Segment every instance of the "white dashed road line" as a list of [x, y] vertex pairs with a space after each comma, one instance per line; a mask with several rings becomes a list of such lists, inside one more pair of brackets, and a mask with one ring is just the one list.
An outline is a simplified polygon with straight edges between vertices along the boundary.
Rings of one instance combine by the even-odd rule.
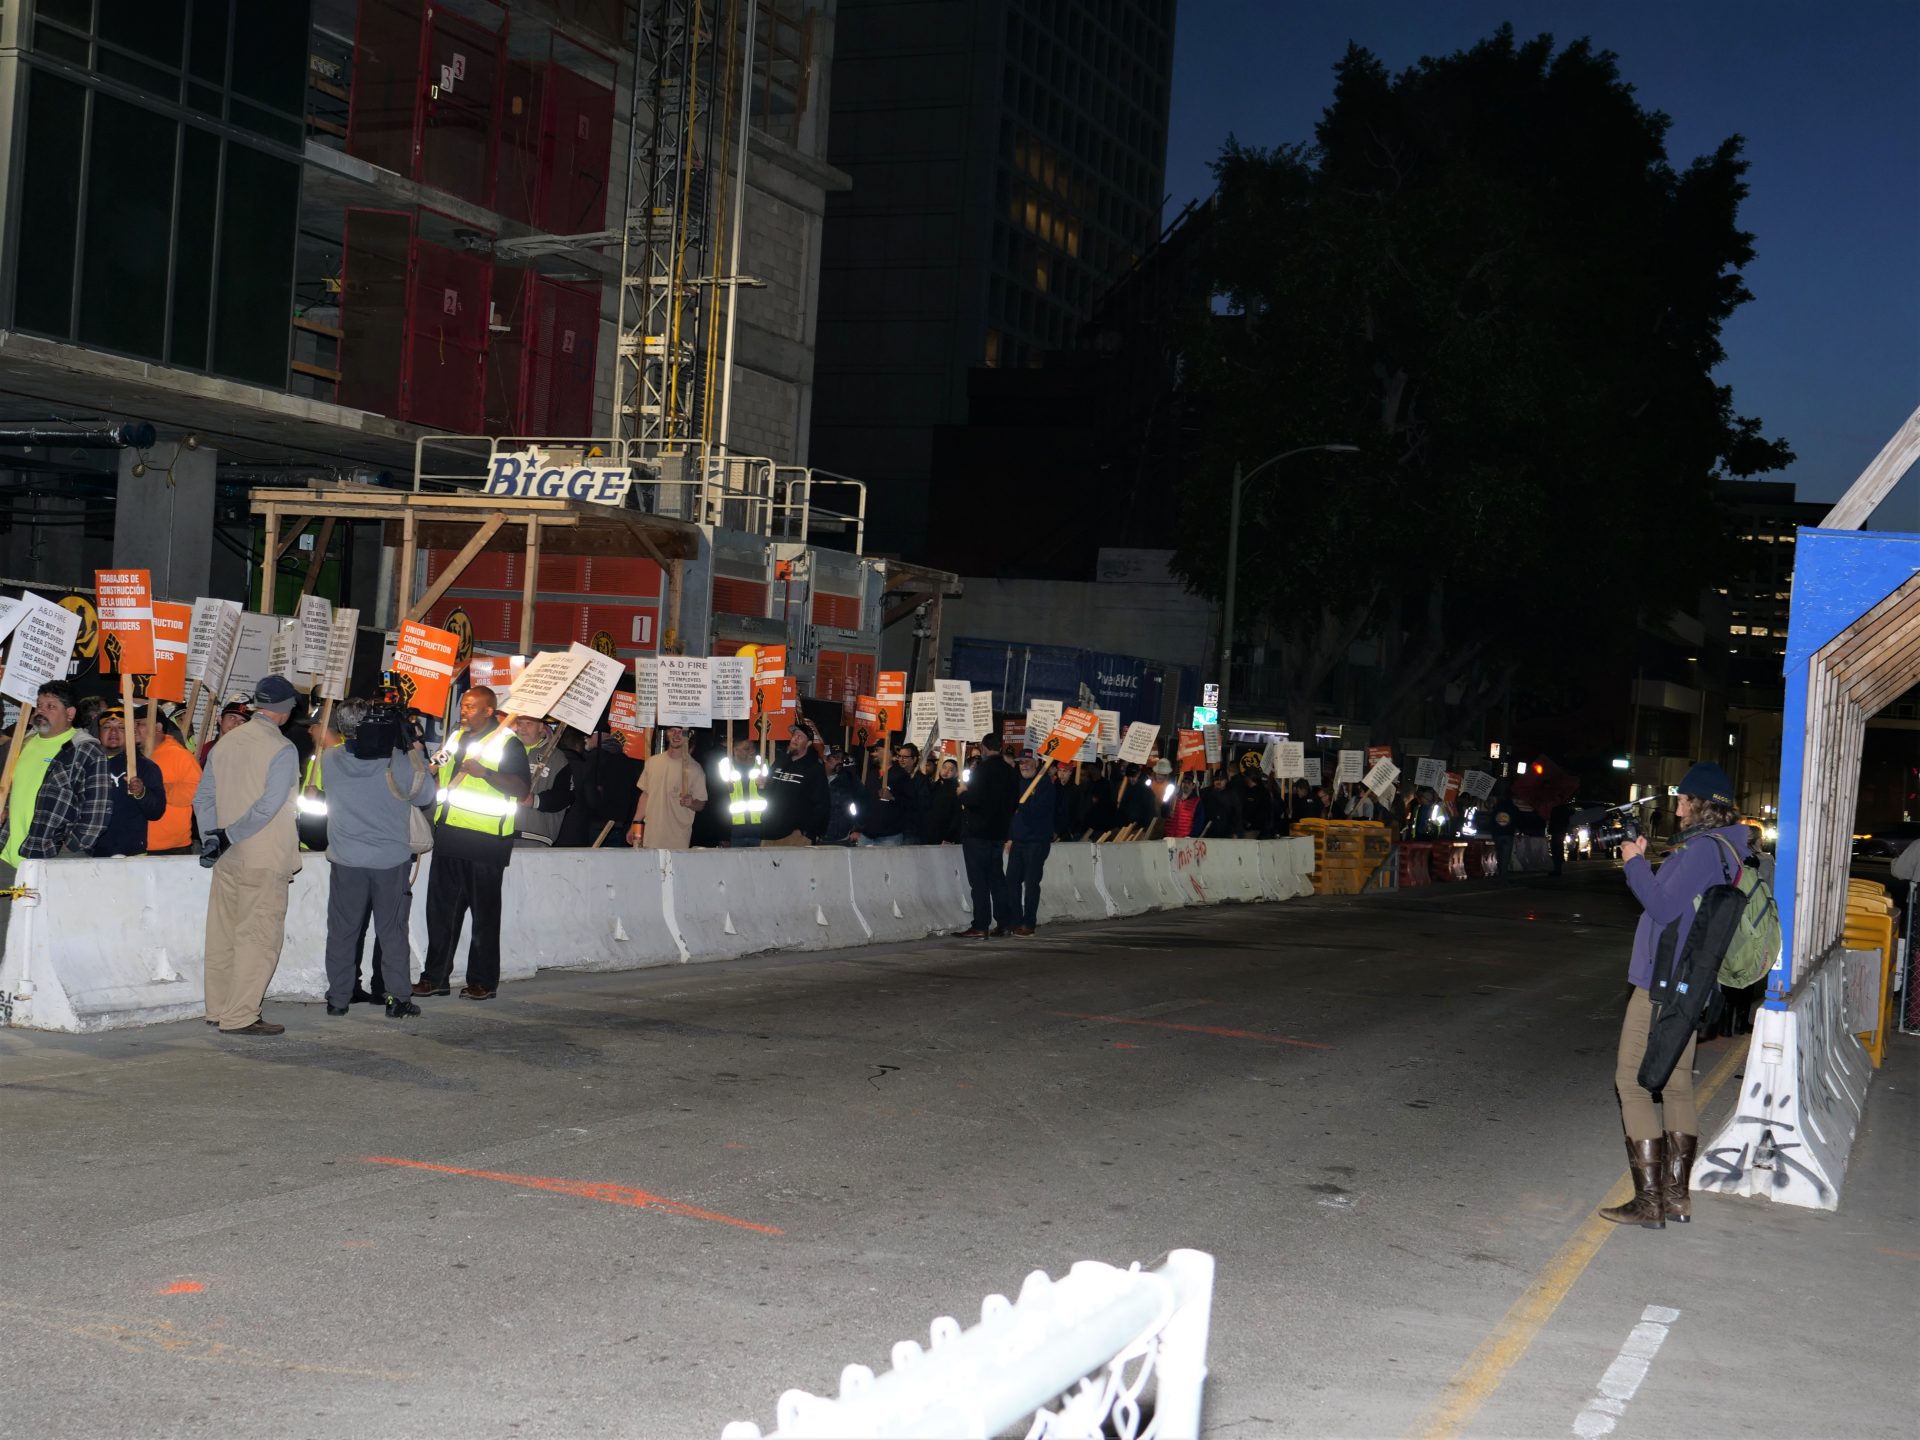
[[1652, 1361], [1666, 1339], [1671, 1325], [1679, 1318], [1680, 1310], [1649, 1304], [1598, 1383], [1598, 1392], [1572, 1421], [1572, 1433], [1586, 1440], [1611, 1434], [1647, 1374]]

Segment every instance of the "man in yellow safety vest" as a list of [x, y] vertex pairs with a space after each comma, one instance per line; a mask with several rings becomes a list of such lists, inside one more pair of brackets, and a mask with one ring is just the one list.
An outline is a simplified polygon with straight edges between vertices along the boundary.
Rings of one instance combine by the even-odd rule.
[[729, 784], [728, 818], [730, 823], [730, 847], [735, 848], [758, 847], [760, 821], [766, 809], [767, 801], [761, 789], [768, 773], [766, 764], [760, 758], [752, 740], [744, 738], [735, 746], [731, 758], [722, 758], [719, 769], [721, 778]]
[[530, 766], [523, 743], [497, 718], [495, 693], [487, 686], [474, 686], [461, 698], [461, 727], [450, 736], [436, 760], [438, 779], [427, 902], [427, 951], [421, 977], [411, 988], [414, 996], [448, 996], [455, 949], [467, 914], [473, 914], [463, 998], [489, 1000], [497, 991], [500, 968], [499, 932], [504, 871], [511, 860], [518, 803], [531, 792]]

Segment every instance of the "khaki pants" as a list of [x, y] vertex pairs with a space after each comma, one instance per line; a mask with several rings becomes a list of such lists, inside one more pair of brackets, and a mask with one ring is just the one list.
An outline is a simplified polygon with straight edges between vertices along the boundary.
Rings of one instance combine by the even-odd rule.
[[1657, 1107], [1651, 1093], [1639, 1086], [1637, 1076], [1645, 1051], [1653, 1012], [1648, 991], [1634, 986], [1619, 1038], [1615, 1079], [1625, 1133], [1629, 1141], [1659, 1138], [1664, 1131], [1697, 1136], [1698, 1122], [1692, 1073], [1697, 1042], [1690, 1038], [1662, 1093], [1662, 1103]]
[[799, 831], [795, 831], [790, 834], [776, 839], [760, 841], [764, 847], [800, 847], [811, 846], [812, 842], [809, 838]]
[[243, 1029], [261, 1018], [261, 999], [276, 969], [282, 948], [289, 895], [289, 876], [273, 871], [234, 869], [221, 862], [214, 867], [208, 905], [204, 970], [207, 1015], [224, 1031]]

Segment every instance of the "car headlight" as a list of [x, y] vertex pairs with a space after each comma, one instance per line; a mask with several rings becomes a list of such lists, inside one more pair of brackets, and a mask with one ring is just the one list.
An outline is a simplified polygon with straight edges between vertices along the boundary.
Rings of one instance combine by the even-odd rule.
[[1778, 826], [1768, 825], [1762, 829], [1762, 837], [1764, 841], [1769, 842], [1776, 841], [1778, 836]]

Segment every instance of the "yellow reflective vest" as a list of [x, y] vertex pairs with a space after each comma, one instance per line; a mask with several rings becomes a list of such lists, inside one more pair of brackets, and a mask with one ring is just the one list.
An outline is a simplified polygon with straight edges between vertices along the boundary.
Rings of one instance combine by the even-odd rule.
[[459, 764], [465, 759], [477, 760], [486, 769], [497, 772], [508, 744], [514, 737], [508, 726], [496, 723], [494, 729], [462, 753], [465, 729], [454, 731], [442, 753], [434, 822], [491, 836], [506, 837], [513, 835], [520, 802], [479, 777], [455, 774]]
[[719, 768], [722, 778], [731, 783], [728, 811], [731, 822], [736, 825], [752, 825], [760, 822], [767, 807], [767, 799], [759, 793], [758, 782], [768, 773], [764, 764], [756, 759], [751, 768], [743, 772], [734, 765], [730, 757], [723, 757]]

